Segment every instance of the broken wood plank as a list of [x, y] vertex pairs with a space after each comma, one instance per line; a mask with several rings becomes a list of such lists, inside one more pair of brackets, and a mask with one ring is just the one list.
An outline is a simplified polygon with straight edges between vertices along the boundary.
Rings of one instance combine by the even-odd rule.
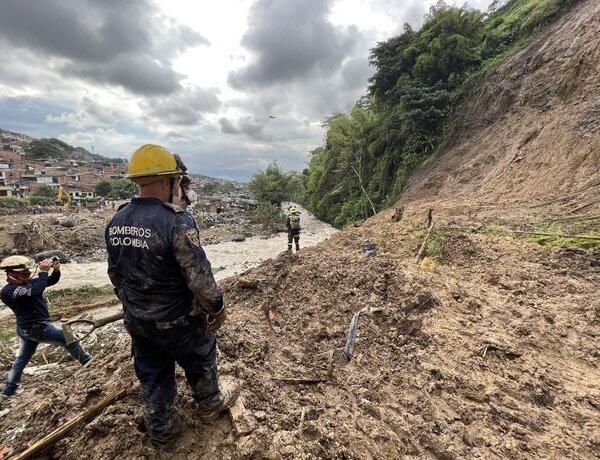
[[429, 207], [428, 212], [426, 222], [428, 228], [432, 226], [431, 225], [433, 221], [433, 209]]
[[95, 405], [73, 418], [69, 421], [39, 440], [22, 452], [11, 458], [14, 460], [23, 460], [33, 458], [41, 452], [69, 434], [76, 426], [93, 418], [100, 413], [107, 407], [137, 387], [137, 385], [131, 388], [118, 389], [109, 394]]
[[301, 413], [299, 425], [298, 431], [302, 434], [304, 430], [304, 423], [306, 415], [306, 407], [303, 407]]

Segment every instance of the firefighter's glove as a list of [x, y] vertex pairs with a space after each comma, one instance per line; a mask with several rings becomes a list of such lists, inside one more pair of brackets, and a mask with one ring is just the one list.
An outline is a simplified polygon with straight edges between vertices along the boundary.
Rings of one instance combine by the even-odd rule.
[[208, 320], [207, 331], [212, 333], [218, 330], [226, 320], [226, 310], [224, 305], [220, 311], [212, 315], [209, 315]]

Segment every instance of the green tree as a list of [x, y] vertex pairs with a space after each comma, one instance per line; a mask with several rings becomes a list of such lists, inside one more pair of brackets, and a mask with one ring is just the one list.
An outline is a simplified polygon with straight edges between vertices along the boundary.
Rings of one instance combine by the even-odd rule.
[[279, 206], [286, 196], [287, 186], [287, 179], [275, 161], [264, 170], [259, 172], [254, 175], [249, 184], [249, 189], [254, 198], [260, 202], [268, 203]]
[[44, 185], [38, 189], [33, 193], [32, 192], [32, 196], [50, 198], [56, 198], [57, 196], [57, 191], [49, 186], [48, 185]]
[[[374, 68], [367, 96], [360, 99], [349, 114], [335, 113], [325, 122], [326, 134], [323, 145], [309, 153], [309, 167], [305, 180], [307, 206], [316, 216], [339, 227], [368, 216], [394, 203], [412, 171], [438, 150], [457, 124], [457, 115], [481, 75], [501, 62], [508, 52], [517, 50], [534, 37], [537, 31], [575, 4], [578, 0], [510, 0], [500, 7], [494, 6], [487, 15], [472, 9], [451, 7], [441, 0], [430, 10], [421, 28], [416, 30], [407, 25], [399, 36], [377, 44], [371, 51], [370, 63]], [[256, 177], [260, 189], [268, 189], [268, 178]]]
[[113, 200], [127, 200], [132, 198], [136, 196], [138, 192], [138, 188], [136, 184], [126, 179], [115, 179], [111, 181], [111, 190], [107, 197], [108, 199]]
[[95, 193], [99, 196], [105, 198], [110, 194], [112, 190], [112, 186], [111, 181], [107, 180], [104, 180], [95, 185]]
[[30, 145], [26, 149], [26, 154], [29, 159], [47, 159], [51, 158], [60, 159], [65, 159], [67, 156], [65, 149], [66, 144], [56, 139], [41, 139], [32, 141]]

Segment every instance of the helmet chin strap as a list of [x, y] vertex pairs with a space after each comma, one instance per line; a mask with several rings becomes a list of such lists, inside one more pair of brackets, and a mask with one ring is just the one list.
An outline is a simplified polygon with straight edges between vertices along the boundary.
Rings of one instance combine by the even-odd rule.
[[169, 180], [169, 200], [168, 202], [172, 204], [173, 203], [173, 199], [174, 193], [173, 195], [173, 190], [175, 183], [175, 179], [174, 177], [170, 177]]

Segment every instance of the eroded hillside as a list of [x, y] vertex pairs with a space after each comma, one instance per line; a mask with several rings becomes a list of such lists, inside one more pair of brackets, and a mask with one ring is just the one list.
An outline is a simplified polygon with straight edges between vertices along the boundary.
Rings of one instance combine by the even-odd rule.
[[594, 0], [582, 2], [530, 46], [508, 59], [475, 90], [464, 108], [460, 126], [447, 147], [410, 179], [399, 203], [409, 208], [432, 207], [455, 214], [475, 213], [480, 216], [515, 215], [561, 215], [596, 213], [600, 208], [600, 4]]

